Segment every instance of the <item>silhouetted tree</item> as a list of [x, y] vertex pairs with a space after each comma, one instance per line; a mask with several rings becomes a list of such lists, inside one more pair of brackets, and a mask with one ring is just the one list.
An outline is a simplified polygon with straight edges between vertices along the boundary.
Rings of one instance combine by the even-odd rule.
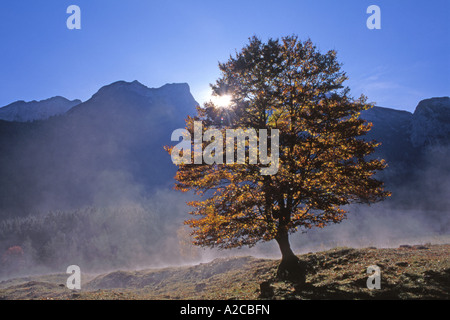
[[[278, 271], [278, 276], [299, 282], [304, 282], [305, 272], [290, 246], [289, 233], [339, 222], [345, 218], [346, 212], [342, 207], [351, 203], [371, 203], [382, 200], [390, 194], [383, 189], [383, 183], [373, 177], [376, 172], [385, 168], [384, 160], [368, 158], [378, 144], [373, 141], [366, 141], [360, 138], [371, 129], [371, 125], [360, 118], [360, 112], [372, 107], [364, 98], [354, 99], [349, 96], [349, 88], [342, 86], [347, 77], [337, 60], [335, 50], [321, 54], [310, 40], [302, 42], [295, 35], [280, 39], [271, 39], [266, 43], [255, 37], [239, 52], [225, 63], [220, 63], [221, 77], [211, 86], [215, 95], [229, 95], [233, 98], [229, 107], [221, 108], [210, 102], [197, 109], [198, 114], [194, 117], [188, 117], [186, 129], [193, 135], [194, 121], [202, 121], [204, 130], [211, 128], [220, 129], [224, 139], [226, 129], [279, 129], [279, 171], [274, 175], [261, 175], [262, 164], [250, 164], [248, 154], [245, 164], [206, 164], [180, 163], [177, 170], [175, 189], [182, 191], [195, 191], [202, 199], [188, 203], [195, 209], [191, 213], [194, 218], [184, 222], [193, 229], [192, 236], [196, 245], [225, 249], [254, 245], [258, 242], [276, 240], [281, 251], [282, 259]], [[203, 141], [203, 149], [209, 144]], [[166, 148], [170, 153], [174, 148]]]

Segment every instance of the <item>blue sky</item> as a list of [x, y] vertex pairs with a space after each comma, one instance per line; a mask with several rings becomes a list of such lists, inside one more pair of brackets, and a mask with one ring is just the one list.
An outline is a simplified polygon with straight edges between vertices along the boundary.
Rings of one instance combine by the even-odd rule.
[[[19, 100], [39, 100], [59, 95], [72, 99], [88, 100], [101, 86], [120, 80], [132, 81], [137, 80], [150, 87], [160, 87], [166, 83], [187, 82], [195, 98], [201, 103], [208, 96], [209, 86], [219, 75], [217, 63], [223, 61], [246, 44], [250, 36], [255, 35], [265, 40], [295, 34], [302, 39], [310, 38], [321, 51], [335, 49], [350, 79], [347, 83], [355, 97], [365, 93], [370, 100], [382, 106], [412, 111], [421, 99], [450, 94], [450, 0], [415, 1], [349, 0], [280, 0], [276, 1], [258, 0], [223, 1], [189, 0], [130, 0], [126, 1], [94, 0], [48, 1], [2, 0], [0, 14], [0, 106]], [[74, 4], [81, 8], [81, 30], [70, 30], [66, 27], [67, 7]], [[374, 4], [381, 8], [381, 30], [370, 30], [366, 27], [367, 7]]]

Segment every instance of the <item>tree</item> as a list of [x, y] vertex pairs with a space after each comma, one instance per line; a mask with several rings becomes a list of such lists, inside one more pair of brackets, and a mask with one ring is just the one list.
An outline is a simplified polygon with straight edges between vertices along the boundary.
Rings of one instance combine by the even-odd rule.
[[[221, 76], [211, 88], [216, 96], [230, 95], [231, 105], [223, 109], [210, 102], [197, 109], [197, 116], [186, 118], [186, 130], [193, 135], [195, 121], [202, 121], [203, 129], [218, 128], [225, 139], [226, 129], [279, 129], [279, 171], [273, 175], [261, 175], [262, 163], [251, 164], [247, 153], [245, 164], [197, 164], [185, 162], [178, 164], [174, 189], [182, 191], [194, 191], [201, 198], [188, 204], [194, 208], [190, 213], [194, 218], [184, 222], [192, 228], [193, 243], [197, 245], [225, 249], [254, 245], [258, 242], [276, 240], [281, 251], [282, 258], [278, 270], [278, 276], [304, 283], [305, 271], [290, 246], [288, 234], [343, 221], [347, 212], [343, 207], [352, 203], [371, 203], [382, 200], [390, 194], [384, 190], [382, 182], [373, 177], [376, 172], [386, 167], [385, 161], [371, 156], [378, 144], [374, 141], [364, 141], [363, 136], [371, 129], [371, 125], [360, 118], [360, 112], [372, 107], [362, 95], [358, 100], [349, 96], [349, 88], [342, 85], [347, 78], [337, 60], [335, 50], [321, 54], [310, 40], [301, 42], [296, 35], [280, 39], [270, 39], [266, 44], [256, 37], [249, 38], [249, 44], [225, 63], [219, 63]], [[209, 145], [203, 141], [203, 151]], [[166, 149], [172, 153], [174, 147]]]

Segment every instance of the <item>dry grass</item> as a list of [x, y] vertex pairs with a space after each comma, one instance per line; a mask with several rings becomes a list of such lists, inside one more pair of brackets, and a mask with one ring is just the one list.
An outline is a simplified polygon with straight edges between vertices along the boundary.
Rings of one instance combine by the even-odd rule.
[[[94, 277], [83, 274], [82, 291], [70, 291], [64, 285], [67, 278], [65, 274], [15, 279], [0, 283], [0, 299], [75, 299], [92, 300], [103, 299], [110, 300], [121, 299], [174, 300], [178, 299], [190, 300], [260, 299], [260, 283], [268, 281], [275, 292], [269, 299], [449, 299], [450, 285], [450, 245], [425, 245], [423, 246], [407, 246], [389, 249], [363, 248], [365, 249], [337, 248], [326, 251], [306, 254], [298, 256], [308, 264], [307, 284], [303, 287], [297, 288], [291, 283], [276, 279], [275, 274], [279, 261], [249, 257], [240, 257], [215, 260], [209, 263], [186, 267], [155, 269], [140, 271], [118, 271]], [[381, 290], [370, 290], [365, 286], [368, 277], [367, 268], [372, 265], [378, 265], [381, 270]]]

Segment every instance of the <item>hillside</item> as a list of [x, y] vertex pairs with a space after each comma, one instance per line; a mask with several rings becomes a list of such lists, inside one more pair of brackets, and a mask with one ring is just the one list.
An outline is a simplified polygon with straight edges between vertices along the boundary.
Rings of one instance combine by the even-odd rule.
[[[295, 299], [450, 299], [450, 245], [403, 245], [398, 248], [366, 248], [362, 249], [336, 248], [331, 250], [301, 255], [299, 257], [307, 263], [308, 269], [307, 284], [302, 288], [296, 288], [290, 283], [275, 279], [277, 260], [259, 259], [250, 256], [218, 259], [199, 265], [135, 271], [119, 271], [98, 275], [82, 275], [82, 291], [70, 291], [65, 286], [67, 275], [63, 274], [21, 278], [0, 282], [0, 299], [6, 299], [109, 300], [123, 299], [154, 300], [225, 300], [229, 299], [240, 300], [268, 299], [272, 300]], [[376, 265], [381, 268], [381, 290], [367, 290], [367, 266]], [[262, 283], [269, 283], [274, 293], [266, 296], [261, 295], [261, 287]]]

